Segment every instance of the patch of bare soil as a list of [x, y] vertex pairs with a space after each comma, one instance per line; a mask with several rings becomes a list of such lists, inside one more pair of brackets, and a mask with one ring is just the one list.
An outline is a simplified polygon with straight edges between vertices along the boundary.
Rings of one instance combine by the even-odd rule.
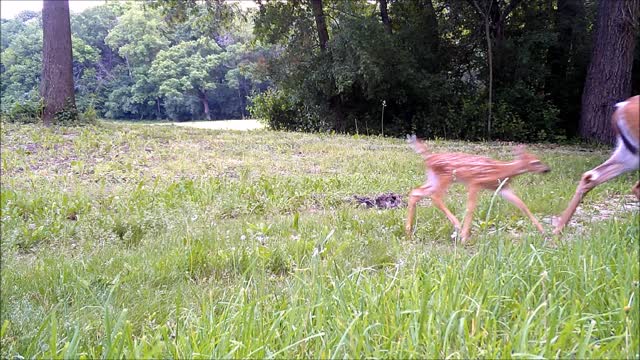
[[[640, 211], [640, 203], [634, 195], [620, 195], [611, 197], [602, 202], [587, 204], [581, 204], [576, 210], [574, 215], [565, 228], [573, 228], [579, 231], [583, 230], [585, 224], [607, 220], [628, 212], [636, 212]], [[543, 219], [544, 222], [555, 226], [558, 218], [554, 217], [547, 217]]]
[[354, 195], [353, 199], [356, 203], [368, 208], [389, 209], [401, 207], [405, 205], [401, 195], [393, 193], [387, 193], [376, 196], [371, 197]]

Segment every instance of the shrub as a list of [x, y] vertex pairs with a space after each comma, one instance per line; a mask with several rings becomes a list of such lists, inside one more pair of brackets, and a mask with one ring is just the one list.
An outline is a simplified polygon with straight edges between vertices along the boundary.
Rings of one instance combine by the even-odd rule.
[[282, 130], [286, 129], [291, 130], [295, 129], [299, 127], [300, 118], [299, 113], [296, 109], [297, 105], [284, 92], [273, 89], [270, 89], [265, 92], [260, 94], [254, 95], [251, 100], [251, 104], [249, 108], [252, 117], [262, 120], [270, 127], [276, 130]]
[[[38, 95], [33, 95], [23, 101], [15, 101], [5, 109], [3, 109], [3, 119], [9, 122], [14, 123], [28, 124], [29, 123], [37, 123], [42, 118], [43, 104], [42, 100]], [[11, 99], [4, 98], [2, 102], [10, 100]]]

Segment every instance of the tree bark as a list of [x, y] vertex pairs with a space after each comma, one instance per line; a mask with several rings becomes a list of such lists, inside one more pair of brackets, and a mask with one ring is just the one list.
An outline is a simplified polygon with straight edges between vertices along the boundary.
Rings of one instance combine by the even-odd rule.
[[205, 92], [201, 91], [200, 94], [199, 98], [203, 105], [203, 110], [205, 114], [206, 118], [206, 120], [211, 120], [210, 111], [208, 102], [208, 98]]
[[493, 54], [492, 43], [490, 33], [490, 24], [487, 16], [485, 19], [485, 30], [487, 45], [488, 67], [489, 72], [488, 87], [488, 103], [487, 126], [487, 139], [491, 139], [491, 128], [492, 112], [492, 108], [493, 80]]
[[380, 14], [382, 22], [385, 28], [385, 30], [388, 34], [392, 34], [392, 30], [391, 21], [388, 14], [388, 5], [387, 0], [379, 0], [380, 10]]
[[43, 5], [42, 17], [43, 29], [43, 60], [42, 79], [40, 89], [41, 95], [44, 100], [43, 119], [44, 125], [48, 126], [52, 124], [56, 113], [62, 111], [67, 105], [69, 111], [75, 111], [75, 104], [71, 39], [70, 18], [68, 0], [44, 0]]
[[640, 0], [600, 0], [598, 8], [598, 14], [595, 40], [583, 92], [579, 132], [583, 138], [612, 143], [614, 135], [610, 122], [610, 118], [614, 110], [614, 104], [629, 97], [631, 89], [631, 75], [640, 11]]
[[[327, 49], [329, 38], [323, 7], [323, 0], [309, 0], [316, 25], [321, 52], [328, 55], [328, 61], [332, 62], [332, 58], [331, 54]], [[344, 132], [346, 128], [344, 113], [341, 99], [339, 94], [335, 94], [329, 97], [328, 105], [334, 116], [334, 122], [333, 129], [339, 132]], [[335, 80], [332, 73], [330, 76], [331, 88], [335, 90]]]
[[487, 45], [488, 75], [488, 82], [487, 125], [487, 138], [490, 139], [491, 137], [492, 102], [493, 86], [493, 53], [491, 35], [492, 14], [494, 14], [492, 8], [497, 5], [491, 0], [488, 3], [488, 9], [482, 10], [476, 1], [477, 0], [472, 0], [473, 5], [474, 5], [479, 13], [483, 16], [485, 28], [485, 37]]
[[318, 35], [319, 43], [321, 51], [326, 51], [329, 38], [328, 31], [324, 14], [322, 0], [310, 0], [310, 3], [315, 20]]

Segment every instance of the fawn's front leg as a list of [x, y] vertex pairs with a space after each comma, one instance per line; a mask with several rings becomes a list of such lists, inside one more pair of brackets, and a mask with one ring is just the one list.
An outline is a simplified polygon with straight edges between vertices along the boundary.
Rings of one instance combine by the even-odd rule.
[[412, 190], [409, 195], [408, 204], [408, 214], [405, 226], [405, 231], [406, 237], [410, 239], [412, 236], [413, 225], [417, 204], [423, 197], [428, 196], [433, 192], [432, 187], [428, 184], [427, 184]]
[[417, 203], [424, 197], [430, 196], [434, 205], [443, 212], [452, 223], [457, 231], [460, 229], [460, 222], [449, 210], [445, 205], [442, 199], [443, 194], [445, 193], [450, 181], [445, 180], [441, 180], [434, 185], [429, 183], [413, 190], [409, 195], [408, 208], [408, 215], [405, 227], [406, 237], [411, 238]]

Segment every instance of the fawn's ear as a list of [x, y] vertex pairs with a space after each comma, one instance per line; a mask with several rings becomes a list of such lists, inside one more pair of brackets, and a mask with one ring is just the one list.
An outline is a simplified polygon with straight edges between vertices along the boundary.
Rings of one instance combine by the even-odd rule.
[[513, 146], [512, 150], [513, 152], [516, 156], [520, 156], [524, 154], [525, 154], [525, 146], [521, 144], [519, 145]]

